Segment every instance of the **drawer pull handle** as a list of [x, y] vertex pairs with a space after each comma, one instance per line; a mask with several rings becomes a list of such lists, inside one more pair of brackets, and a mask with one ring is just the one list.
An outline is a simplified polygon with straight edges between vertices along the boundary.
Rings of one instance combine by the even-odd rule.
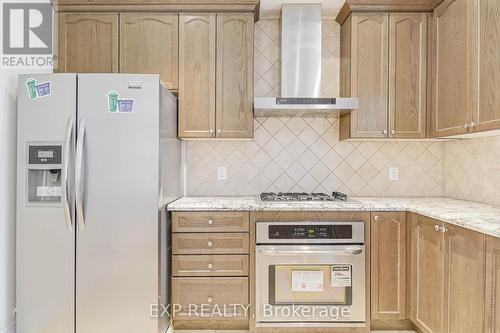
[[213, 242], [212, 241], [208, 241], [207, 245], [209, 246], [207, 247], [212, 247], [213, 246]]
[[209, 296], [207, 300], [208, 303], [212, 303], [213, 301], [213, 297], [211, 296]]
[[213, 269], [213, 264], [211, 263], [209, 263], [208, 266], [209, 269]]
[[210, 218], [208, 221], [208, 224], [211, 225], [212, 225], [214, 221], [212, 221], [214, 220]]

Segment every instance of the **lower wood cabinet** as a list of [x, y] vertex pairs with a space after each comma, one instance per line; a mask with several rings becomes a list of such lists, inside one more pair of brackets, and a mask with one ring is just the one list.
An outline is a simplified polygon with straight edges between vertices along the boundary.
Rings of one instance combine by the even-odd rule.
[[479, 233], [414, 214], [410, 214], [410, 249], [411, 253], [410, 268], [410, 317], [414, 324], [424, 333], [479, 333], [484, 331], [484, 293], [486, 265], [485, 260], [485, 236]]
[[406, 212], [372, 212], [371, 217], [371, 319], [374, 320], [406, 319]]
[[500, 332], [500, 239], [488, 236], [486, 240], [486, 268], [485, 315], [485, 333], [496, 333]]

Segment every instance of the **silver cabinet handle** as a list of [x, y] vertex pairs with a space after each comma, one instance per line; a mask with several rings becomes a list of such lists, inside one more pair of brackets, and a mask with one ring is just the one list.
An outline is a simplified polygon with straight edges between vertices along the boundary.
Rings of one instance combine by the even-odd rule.
[[214, 130], [213, 129], [209, 129], [209, 132], [212, 136], [214, 134]]
[[388, 131], [387, 130], [383, 130], [383, 134], [386, 135], [387, 135]]
[[207, 247], [213, 247], [213, 242], [212, 241], [208, 241], [207, 245], [209, 246]]
[[439, 225], [435, 225], [434, 228], [435, 231], [438, 232], [440, 231], [440, 226]]
[[363, 249], [361, 248], [348, 248], [344, 251], [346, 251], [346, 253], [354, 255], [359, 254], [363, 252]]
[[213, 297], [211, 296], [210, 296], [207, 298], [207, 302], [210, 303], [214, 302], [213, 301]]
[[380, 219], [378, 215], [377, 214], [374, 218], [375, 221], [379, 221], [379, 219]]
[[465, 123], [464, 125], [464, 129], [468, 129], [470, 125], [469, 123]]
[[208, 224], [211, 225], [214, 223], [213, 219], [210, 218], [208, 221]]
[[443, 226], [440, 227], [440, 232], [444, 233], [448, 232], [448, 228], [447, 228]]
[[73, 117], [70, 117], [67, 124], [65, 136], [64, 149], [64, 158], [62, 170], [62, 189], [63, 207], [65, 216], [66, 224], [71, 231], [73, 227], [72, 215], [73, 207], [72, 196], [71, 183], [69, 180], [69, 168], [70, 154], [72, 150], [74, 121]]
[[208, 264], [208, 269], [213, 269], [213, 264], [211, 263]]
[[85, 120], [81, 118], [78, 129], [78, 134], [76, 150], [75, 167], [75, 190], [76, 208], [78, 225], [80, 230], [83, 231], [85, 227], [84, 208], [84, 186], [83, 177], [84, 179], [83, 171], [84, 163], [83, 158], [84, 152], [85, 128], [86, 130]]
[[471, 129], [476, 127], [476, 123], [474, 122], [470, 122], [469, 127], [470, 129], [471, 127]]
[[393, 129], [392, 131], [391, 129], [391, 135], [395, 135], [396, 133], [397, 132]]
[[222, 132], [221, 128], [220, 130], [219, 128], [217, 131], [218, 134], [221, 134]]

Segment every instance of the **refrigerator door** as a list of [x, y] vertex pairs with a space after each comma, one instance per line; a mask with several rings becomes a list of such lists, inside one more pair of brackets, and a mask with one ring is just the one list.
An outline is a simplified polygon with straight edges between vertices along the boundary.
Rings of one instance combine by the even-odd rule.
[[76, 332], [81, 333], [107, 333], [111, 332], [132, 333], [158, 333], [158, 320], [150, 317], [151, 304], [158, 304], [159, 252], [158, 240], [159, 234], [158, 220], [159, 148], [159, 77], [155, 75], [80, 74], [78, 82], [79, 138], [77, 145], [76, 169], [77, 197], [77, 210], [83, 213], [78, 215], [76, 278]]
[[74, 267], [75, 238], [72, 178], [76, 115], [76, 74], [46, 74], [44, 75], [23, 75], [19, 76], [17, 171], [17, 282], [16, 287], [17, 309], [17, 331], [24, 333], [66, 333], [74, 331]]

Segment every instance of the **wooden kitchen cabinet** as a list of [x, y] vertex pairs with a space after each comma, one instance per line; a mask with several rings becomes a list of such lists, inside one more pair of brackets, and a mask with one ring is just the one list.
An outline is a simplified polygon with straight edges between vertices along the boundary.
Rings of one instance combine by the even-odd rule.
[[217, 13], [217, 51], [216, 116], [217, 137], [226, 138], [253, 138], [253, 24], [254, 16], [250, 13]]
[[458, 333], [483, 332], [484, 322], [484, 314], [485, 258], [485, 235], [415, 214], [410, 214], [410, 258], [410, 317], [414, 324], [424, 333]]
[[406, 319], [406, 221], [406, 212], [372, 212], [371, 216], [371, 320]]
[[427, 104], [426, 100], [427, 78], [427, 27], [428, 13], [391, 13], [389, 25], [389, 127], [388, 138], [426, 138], [426, 122]]
[[120, 14], [120, 73], [125, 73], [160, 74], [160, 78], [169, 90], [178, 90], [178, 13], [137, 13], [124, 13]]
[[500, 323], [498, 318], [500, 318], [500, 239], [490, 236], [486, 236], [486, 274], [485, 307], [485, 333], [496, 333], [500, 332]]
[[253, 138], [253, 15], [245, 13], [228, 13], [186, 14], [181, 13], [179, 21], [179, 138]]
[[432, 92], [432, 136], [437, 137], [464, 134], [468, 132], [469, 124], [472, 120], [476, 68], [473, 64], [477, 45], [474, 30], [475, 23], [474, 8], [478, 0], [446, 0], [434, 10], [433, 21], [432, 60], [433, 85]]
[[58, 15], [58, 25], [59, 29], [58, 38], [57, 72], [98, 73], [118, 73], [118, 13], [62, 13]]
[[426, 138], [427, 45], [427, 25], [428, 15], [424, 13], [352, 13], [341, 28], [340, 91], [342, 97], [357, 97], [359, 101], [359, 109], [340, 117], [340, 139], [359, 138]]
[[215, 115], [216, 45], [216, 13], [193, 14], [181, 13], [179, 17], [179, 104], [178, 137], [183, 138], [210, 138], [215, 137]]

